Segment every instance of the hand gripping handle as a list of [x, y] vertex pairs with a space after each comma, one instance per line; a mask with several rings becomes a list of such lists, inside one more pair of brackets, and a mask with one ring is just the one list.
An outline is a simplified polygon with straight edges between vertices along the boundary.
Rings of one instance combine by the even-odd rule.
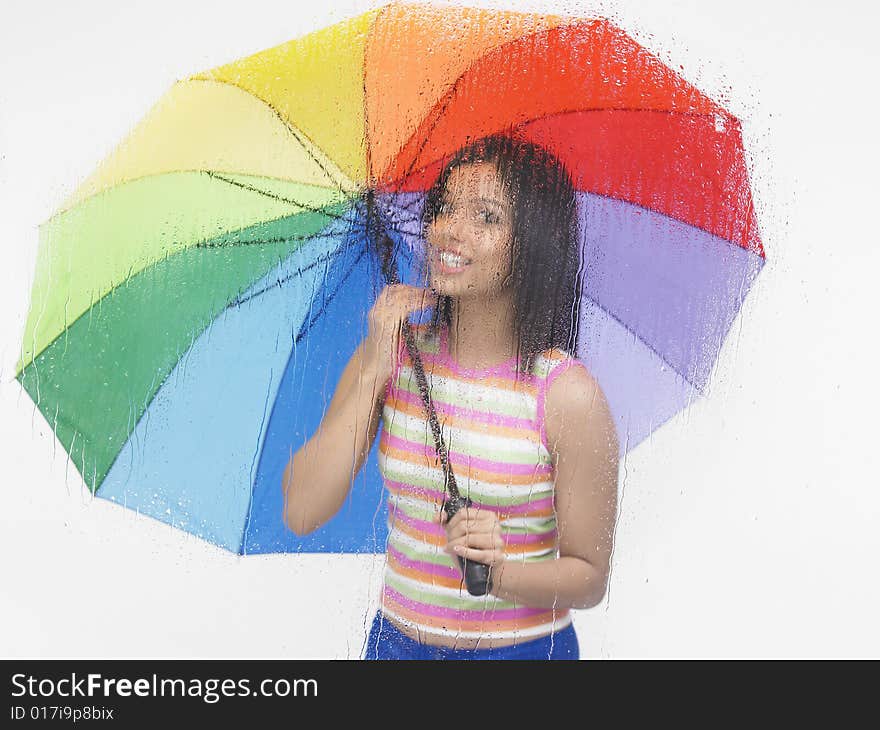
[[[465, 579], [468, 591], [472, 595], [478, 596], [488, 594], [492, 588], [492, 581], [490, 575], [490, 565], [466, 559], [461, 556], [457, 556]], [[443, 507], [449, 520], [463, 507], [470, 507], [473, 503], [469, 497], [456, 496], [446, 501]]]

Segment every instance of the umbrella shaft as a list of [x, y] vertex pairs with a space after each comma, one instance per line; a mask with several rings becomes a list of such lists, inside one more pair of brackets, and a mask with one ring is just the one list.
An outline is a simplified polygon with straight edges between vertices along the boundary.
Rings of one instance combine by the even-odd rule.
[[[449, 507], [457, 511], [464, 503], [460, 496], [455, 478], [448, 461], [448, 455], [437, 418], [430, 398], [422, 361], [415, 343], [413, 332], [408, 318], [404, 317], [402, 324], [402, 334], [415, 372], [420, 393], [426, 408], [436, 447], [445, 474], [445, 488], [452, 498]], [[400, 282], [393, 254], [393, 243], [383, 228], [375, 209], [375, 201], [371, 190], [367, 196], [367, 226], [379, 242], [378, 250], [385, 279], [392, 285]]]

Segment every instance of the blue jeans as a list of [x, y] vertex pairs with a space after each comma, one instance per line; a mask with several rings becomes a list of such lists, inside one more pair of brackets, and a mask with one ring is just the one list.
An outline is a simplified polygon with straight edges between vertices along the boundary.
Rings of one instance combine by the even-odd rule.
[[371, 627], [363, 659], [369, 660], [579, 660], [579, 646], [577, 636], [572, 623], [553, 634], [507, 646], [471, 649], [436, 646], [422, 643], [401, 632], [377, 610]]

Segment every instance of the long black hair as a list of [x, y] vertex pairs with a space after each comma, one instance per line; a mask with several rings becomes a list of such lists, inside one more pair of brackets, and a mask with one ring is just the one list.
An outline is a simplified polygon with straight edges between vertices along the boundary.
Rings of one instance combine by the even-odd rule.
[[[531, 372], [536, 355], [553, 347], [574, 355], [577, 346], [582, 278], [579, 254], [576, 194], [570, 175], [558, 158], [544, 147], [513, 135], [496, 134], [481, 138], [461, 148], [445, 163], [439, 176], [426, 195], [422, 216], [422, 233], [437, 218], [446, 190], [447, 180], [453, 168], [467, 163], [494, 162], [513, 208], [512, 283], [514, 290], [514, 331], [520, 372]], [[441, 323], [451, 326], [452, 302], [451, 296], [441, 295], [431, 322], [431, 330], [435, 335]]]

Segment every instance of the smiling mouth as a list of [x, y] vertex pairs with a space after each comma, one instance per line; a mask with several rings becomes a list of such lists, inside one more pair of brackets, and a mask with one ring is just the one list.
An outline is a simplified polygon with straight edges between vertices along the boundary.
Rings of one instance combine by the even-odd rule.
[[441, 250], [436, 254], [441, 264], [442, 264], [446, 267], [455, 269], [463, 267], [473, 262], [471, 260], [449, 251]]

